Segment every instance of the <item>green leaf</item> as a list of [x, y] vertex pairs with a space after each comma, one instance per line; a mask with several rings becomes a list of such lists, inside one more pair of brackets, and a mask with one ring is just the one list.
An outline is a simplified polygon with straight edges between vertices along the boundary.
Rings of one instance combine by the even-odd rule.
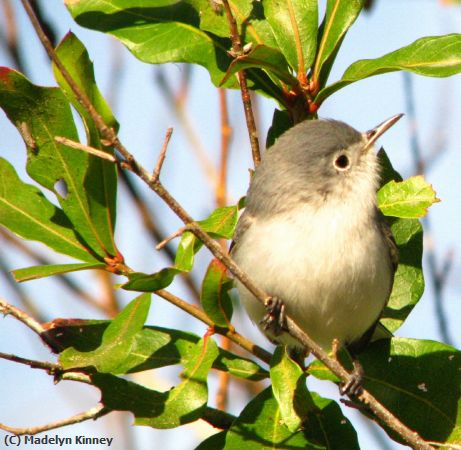
[[282, 111], [275, 108], [274, 112], [271, 126], [268, 131], [266, 142], [266, 148], [271, 147], [280, 136], [294, 125], [289, 113], [285, 110]]
[[[121, 286], [122, 288], [128, 290], [151, 292], [164, 288], [171, 284], [177, 274], [190, 271], [193, 268], [194, 256], [201, 248], [202, 244], [191, 232], [185, 231], [182, 236], [175, 259], [175, 266], [164, 268], [158, 272], [151, 274], [147, 274], [138, 272], [134, 272], [128, 275], [129, 281]], [[218, 208], [212, 212], [210, 216], [206, 219], [198, 222], [206, 232], [215, 238], [223, 238], [230, 239], [233, 235], [238, 218], [238, 210], [237, 206], [226, 207]]]
[[337, 0], [328, 0], [327, 3], [325, 18], [319, 30], [320, 36], [316, 59], [313, 71], [313, 78], [319, 82], [319, 86], [322, 87], [326, 84], [330, 71], [336, 55], [348, 30], [355, 21], [363, 8], [364, 0], [351, 0], [347, 1]]
[[270, 372], [273, 394], [277, 401], [280, 411], [282, 420], [289, 431], [294, 432], [300, 429], [302, 423], [309, 413], [309, 406], [313, 410], [309, 391], [306, 386], [306, 375], [302, 369], [288, 356], [286, 347], [282, 346], [278, 346], [272, 358]]
[[200, 443], [194, 450], [223, 450], [225, 446], [225, 440], [227, 435], [227, 431], [221, 431], [211, 436], [205, 440]]
[[312, 393], [312, 398], [316, 407], [316, 411], [311, 413], [304, 421], [303, 431], [290, 432], [281, 422], [281, 413], [277, 402], [273, 395], [271, 387], [268, 387], [254, 398], [244, 409], [227, 432], [225, 449], [233, 450], [243, 448], [247, 450], [273, 449], [277, 448], [304, 449], [308, 450], [329, 448], [334, 449], [346, 448], [350, 450], [358, 450], [359, 448], [355, 431], [348, 420], [343, 416], [339, 407], [335, 402]]
[[72, 348], [66, 349], [60, 356], [60, 363], [65, 369], [94, 366], [100, 372], [105, 372], [120, 373], [119, 368], [129, 356], [138, 333], [142, 328], [147, 318], [150, 306], [150, 295], [146, 294], [142, 294], [125, 307], [110, 324], [104, 332], [100, 346], [94, 350], [86, 352], [81, 352]]
[[[118, 373], [133, 373], [178, 364], [185, 365], [191, 358], [192, 350], [200, 338], [196, 335], [182, 331], [150, 326], [146, 326], [136, 334], [130, 353], [126, 355], [126, 359], [117, 367]], [[111, 321], [103, 321], [71, 319], [58, 319], [46, 325], [45, 337], [47, 342], [54, 342], [61, 349], [72, 347], [81, 352], [87, 352], [97, 349], [101, 344], [103, 334], [109, 325]], [[268, 378], [268, 372], [251, 360], [236, 355], [223, 349], [219, 349], [219, 355], [212, 365], [215, 369], [228, 372], [237, 377], [249, 380], [257, 381]]]
[[375, 59], [367, 59], [354, 62], [344, 73], [341, 80], [327, 87], [320, 92], [315, 100], [316, 103], [320, 103], [326, 98], [338, 90], [352, 83], [368, 77], [385, 73], [402, 70], [425, 76], [438, 77], [447, 77], [461, 72], [461, 34], [450, 34], [443, 36], [434, 36], [421, 38], [406, 46]]
[[431, 185], [426, 182], [423, 176], [415, 176], [401, 182], [390, 181], [379, 190], [377, 195], [378, 205], [384, 215], [403, 218], [419, 218], [425, 216], [427, 212], [427, 208], [433, 204], [440, 201], [436, 196], [436, 194]]
[[215, 209], [207, 219], [199, 221], [198, 222], [202, 228], [216, 238], [220, 238], [231, 239], [234, 233], [238, 218], [238, 210], [237, 206], [229, 206]]
[[269, 0], [263, 2], [265, 15], [270, 25], [278, 45], [291, 67], [299, 74], [305, 74], [312, 63], [315, 55], [317, 44], [317, 37], [318, 15], [317, 0], [290, 0], [286, 1], [278, 0]]
[[221, 327], [228, 327], [232, 316], [232, 302], [228, 292], [233, 286], [233, 282], [227, 275], [227, 269], [218, 259], [213, 259], [208, 266], [207, 271], [203, 280], [200, 298], [201, 304], [205, 312], [215, 324]]
[[[92, 0], [81, 0], [77, 2], [67, 2], [66, 6], [75, 20], [79, 25], [113, 35], [118, 39], [140, 60], [149, 63], [158, 64], [170, 62], [183, 62], [201, 65], [207, 69], [215, 85], [219, 84], [231, 60], [227, 53], [231, 46], [229, 39], [218, 38], [200, 29], [200, 10], [190, 3], [184, 1], [180, 2], [154, 0], [143, 2], [141, 6], [133, 6], [132, 0], [120, 0], [108, 2], [96, 2]], [[211, 9], [209, 4], [204, 6]]]
[[216, 343], [210, 338], [200, 340], [192, 350], [192, 356], [186, 365], [184, 371], [181, 375], [184, 381], [167, 392], [163, 410], [160, 414], [150, 418], [137, 418], [135, 423], [138, 425], [146, 425], [161, 429], [172, 428], [197, 420], [201, 417], [207, 404], [208, 398], [207, 377], [214, 361], [218, 355], [218, 349]]
[[91, 253], [79, 240], [72, 229], [72, 225], [61, 209], [49, 202], [40, 190], [34, 186], [22, 182], [11, 164], [0, 157], [0, 224], [25, 239], [39, 241], [58, 252], [94, 264], [96, 260]]
[[126, 290], [145, 292], [154, 292], [157, 290], [163, 289], [171, 284], [177, 274], [182, 272], [182, 271], [173, 267], [169, 267], [163, 269], [158, 272], [152, 274], [148, 274], [137, 272], [133, 272], [128, 274], [129, 281], [123, 284], [121, 287]]
[[390, 340], [382, 340], [371, 345], [360, 358], [365, 374], [365, 387], [388, 409], [397, 413], [399, 419], [411, 429], [417, 431], [424, 440], [457, 444], [461, 444], [461, 404], [460, 397], [461, 375], [461, 353], [454, 348], [438, 342], [400, 338], [394, 338]]
[[391, 228], [399, 250], [399, 265], [395, 275], [393, 289], [388, 304], [385, 309], [381, 321], [387, 329], [393, 332], [398, 329], [420, 299], [424, 291], [424, 281], [422, 269], [423, 232], [422, 227], [418, 220], [414, 219], [398, 219], [392, 223]]
[[105, 263], [94, 262], [92, 263], [62, 264], [49, 265], [43, 266], [35, 266], [13, 270], [12, 273], [16, 281], [22, 282], [45, 277], [84, 270], [97, 269], [101, 269], [105, 267]]
[[[88, 169], [85, 176], [84, 185], [91, 217], [96, 229], [99, 234], [99, 238], [108, 252], [116, 256], [117, 252], [113, 237], [115, 226], [117, 182], [117, 170], [115, 164], [97, 157], [89, 155]], [[95, 82], [93, 66], [87, 51], [83, 45], [73, 33], [69, 32], [56, 49], [58, 57], [80, 89], [87, 97], [108, 126], [117, 131], [119, 126], [110, 109], [99, 90]], [[91, 116], [76, 97], [72, 90], [57, 68], [53, 65], [54, 75], [66, 96], [79, 113], [84, 123], [87, 136], [88, 145], [107, 152], [113, 154], [113, 150], [101, 144], [101, 137]]]
[[[108, 254], [91, 215], [85, 184], [85, 179], [90, 157], [84, 152], [65, 147], [54, 140], [54, 136], [62, 136], [78, 142], [78, 137], [69, 104], [62, 91], [56, 88], [45, 88], [34, 85], [22, 75], [10, 69], [4, 68], [0, 70], [0, 105], [21, 134], [27, 146], [28, 151], [27, 172], [38, 183], [55, 193], [64, 212], [72, 223], [84, 246], [89, 248], [102, 260]], [[58, 182], [64, 185], [66, 193], [60, 194], [56, 186]]]
[[297, 80], [288, 69], [287, 61], [281, 52], [277, 49], [261, 45], [257, 45], [248, 52], [241, 56], [236, 57], [229, 66], [225, 76], [221, 82], [223, 84], [233, 75], [238, 72], [250, 68], [257, 68], [264, 69], [273, 80], [277, 82], [281, 81], [289, 86], [293, 87], [298, 85]]
[[198, 240], [192, 232], [187, 231], [182, 234], [181, 238], [176, 254], [174, 267], [179, 270], [186, 272], [191, 270], [193, 266], [195, 254], [199, 251], [202, 245], [201, 241]]
[[[389, 218], [391, 229], [397, 244], [399, 252], [399, 264], [395, 275], [393, 288], [390, 299], [386, 307], [381, 321], [387, 329], [393, 332], [399, 328], [422, 296], [424, 289], [424, 281], [422, 268], [423, 236], [423, 230], [419, 221], [415, 219]], [[387, 183], [392, 180], [401, 181], [402, 179], [398, 173], [394, 170], [385, 152], [382, 148], [378, 154], [382, 170], [382, 184]]]

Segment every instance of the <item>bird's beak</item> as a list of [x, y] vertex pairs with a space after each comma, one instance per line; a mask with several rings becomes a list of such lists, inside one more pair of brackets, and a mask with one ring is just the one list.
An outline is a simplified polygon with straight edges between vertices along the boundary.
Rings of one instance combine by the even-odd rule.
[[365, 146], [363, 150], [364, 154], [372, 146], [379, 137], [399, 120], [404, 114], [400, 113], [400, 114], [395, 115], [388, 119], [383, 122], [374, 128], [364, 133], [363, 134], [365, 142]]

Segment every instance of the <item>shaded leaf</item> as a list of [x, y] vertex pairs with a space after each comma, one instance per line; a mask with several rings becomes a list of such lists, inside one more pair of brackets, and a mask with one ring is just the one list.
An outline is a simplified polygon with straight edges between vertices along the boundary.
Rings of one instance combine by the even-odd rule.
[[333, 62], [338, 51], [347, 32], [354, 22], [363, 8], [364, 0], [352, 0], [348, 1], [336, 0], [328, 0], [327, 3], [325, 18], [319, 30], [319, 35], [320, 33], [317, 55], [313, 71], [313, 78], [319, 82], [319, 86], [322, 87], [326, 84]]
[[[144, 326], [136, 335], [130, 352], [117, 368], [118, 373], [133, 373], [178, 364], [184, 365], [190, 360], [193, 348], [200, 339], [197, 335], [183, 331], [151, 326]], [[51, 341], [57, 343], [61, 349], [72, 347], [81, 352], [87, 352], [97, 349], [101, 344], [103, 334], [109, 325], [111, 321], [103, 321], [72, 319], [57, 319], [43, 326], [46, 330], [45, 335], [47, 342]], [[219, 349], [219, 355], [212, 365], [216, 369], [228, 372], [237, 377], [257, 381], [268, 377], [268, 372], [251, 360], [236, 355], [223, 349]]]
[[221, 431], [211, 436], [205, 440], [200, 443], [194, 450], [220, 450], [224, 449], [225, 445], [225, 440], [227, 435], [227, 431]]
[[312, 392], [312, 398], [316, 406], [316, 411], [310, 414], [304, 422], [304, 427], [302, 431], [291, 432], [281, 422], [281, 414], [277, 402], [273, 396], [271, 387], [268, 387], [254, 398], [244, 409], [227, 432], [225, 449], [231, 449], [244, 448], [248, 450], [272, 449], [277, 448], [304, 449], [345, 448], [349, 450], [355, 450], [359, 448], [355, 431], [348, 420], [343, 416], [339, 407], [334, 401], [325, 399]]
[[248, 52], [241, 56], [236, 57], [229, 66], [225, 76], [221, 82], [223, 84], [233, 75], [242, 70], [250, 68], [260, 68], [265, 70], [272, 78], [278, 82], [279, 80], [290, 86], [297, 86], [298, 82], [288, 69], [287, 62], [282, 53], [277, 49], [261, 45], [257, 45]]
[[61, 353], [60, 358], [60, 364], [66, 369], [73, 368], [94, 366], [100, 372], [107, 372], [120, 373], [119, 368], [131, 352], [136, 336], [145, 323], [150, 306], [150, 295], [144, 294], [138, 297], [127, 305], [110, 324], [104, 332], [100, 346], [94, 350], [86, 352], [81, 352], [72, 348], [68, 348]]
[[227, 275], [227, 269], [218, 259], [213, 259], [210, 263], [202, 283], [200, 299], [201, 304], [205, 312], [212, 321], [217, 325], [223, 327], [228, 327], [231, 319], [233, 310], [232, 306], [232, 302], [228, 292], [233, 286], [233, 282]]
[[216, 343], [210, 338], [201, 340], [193, 347], [191, 357], [185, 366], [185, 370], [181, 375], [184, 381], [167, 392], [163, 410], [160, 414], [150, 418], [137, 418], [135, 423], [139, 425], [147, 425], [157, 428], [173, 428], [199, 419], [202, 415], [208, 400], [207, 375], [214, 361], [218, 355], [218, 349]]
[[45, 277], [62, 274], [84, 270], [95, 269], [102, 269], [105, 267], [105, 263], [96, 262], [90, 263], [64, 264], [58, 264], [42, 266], [35, 266], [13, 270], [12, 273], [16, 281], [22, 282]]
[[273, 394], [277, 401], [280, 411], [282, 420], [289, 431], [294, 432], [300, 428], [302, 423], [307, 416], [309, 411], [309, 407], [314, 410], [309, 392], [306, 386], [306, 375], [299, 365], [290, 358], [287, 353], [286, 347], [282, 346], [278, 346], [272, 358], [270, 372]]
[[41, 242], [57, 252], [68, 255], [77, 259], [93, 263], [97, 261], [91, 253], [79, 240], [72, 229], [72, 225], [61, 209], [49, 202], [40, 190], [34, 186], [25, 183], [20, 180], [12, 165], [0, 157], [0, 224], [6, 227], [11, 231], [25, 239], [33, 240]]
[[377, 195], [378, 205], [384, 215], [403, 218], [419, 218], [425, 216], [427, 212], [427, 208], [438, 201], [436, 194], [431, 185], [425, 181], [424, 177], [420, 176], [415, 176], [400, 182], [390, 181], [379, 190]]
[[411, 44], [375, 59], [367, 59], [354, 62], [344, 73], [341, 80], [328, 86], [319, 93], [315, 100], [316, 103], [320, 103], [335, 92], [352, 83], [368, 77], [384, 73], [402, 70], [425, 76], [438, 77], [447, 77], [461, 72], [461, 34], [448, 34], [450, 35], [426, 37], [417, 40]]
[[289, 113], [285, 110], [282, 111], [275, 108], [274, 112], [271, 126], [268, 131], [266, 143], [266, 148], [271, 147], [280, 136], [290, 128], [294, 125]]
[[[461, 404], [460, 400], [461, 372], [461, 353], [452, 347], [433, 341], [397, 338], [390, 340], [384, 340], [374, 343], [359, 357], [365, 372], [365, 387], [389, 410], [398, 412], [399, 419], [409, 427], [419, 433], [422, 438], [428, 441], [461, 444]], [[394, 439], [397, 437], [391, 434]]]
[[[60, 89], [35, 86], [20, 73], [3, 67], [0, 71], [0, 105], [22, 135], [28, 149], [27, 172], [33, 179], [55, 194], [64, 212], [70, 221], [83, 244], [102, 260], [107, 254], [106, 250], [91, 216], [85, 185], [85, 180], [89, 156], [84, 152], [68, 148], [56, 142], [53, 137], [62, 136], [78, 142], [78, 136], [68, 101]], [[66, 192], [61, 194], [57, 187], [58, 182], [62, 184]]]
[[[90, 155], [84, 185], [91, 217], [96, 229], [99, 234], [99, 238], [108, 252], [112, 255], [118, 254], [113, 238], [115, 226], [117, 181], [117, 170], [115, 164], [97, 157]], [[69, 32], [56, 49], [58, 57], [82, 92], [86, 95], [107, 126], [117, 131], [119, 127], [108, 105], [97, 87], [94, 76], [93, 65], [89, 58], [88, 52], [80, 41], [73, 33]], [[87, 136], [88, 145], [107, 152], [113, 154], [113, 150], [103, 146], [97, 127], [90, 115], [77, 98], [57, 68], [53, 65], [54, 75], [66, 96], [79, 113], [84, 123]]]
[[[422, 226], [417, 219], [389, 218], [391, 229], [397, 244], [399, 252], [399, 264], [395, 275], [393, 288], [389, 302], [385, 309], [381, 321], [387, 329], [393, 332], [398, 329], [420, 299], [424, 290], [424, 281], [422, 268], [423, 236]], [[382, 148], [378, 154], [382, 169], [382, 183], [387, 183], [392, 180], [401, 181], [402, 179], [398, 173], [394, 170], [385, 152]]]
[[269, 0], [263, 2], [265, 14], [277, 42], [278, 46], [293, 70], [299, 74], [305, 74], [312, 63], [316, 52], [317, 42], [318, 11], [317, 4], [317, 0], [290, 0], [286, 1], [278, 0]]

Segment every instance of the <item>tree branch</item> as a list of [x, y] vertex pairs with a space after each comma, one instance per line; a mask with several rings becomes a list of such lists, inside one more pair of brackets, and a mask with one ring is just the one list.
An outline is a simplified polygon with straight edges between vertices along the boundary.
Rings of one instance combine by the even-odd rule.
[[92, 419], [94, 420], [111, 412], [111, 410], [105, 408], [103, 404], [99, 404], [85, 412], [76, 415], [66, 419], [39, 426], [22, 428], [11, 427], [0, 423], [0, 429], [16, 435], [34, 435], [39, 433], [82, 422]]

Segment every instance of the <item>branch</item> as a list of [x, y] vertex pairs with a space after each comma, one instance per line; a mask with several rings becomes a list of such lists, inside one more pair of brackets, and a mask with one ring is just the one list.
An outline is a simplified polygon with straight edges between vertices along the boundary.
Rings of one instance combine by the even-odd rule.
[[226, 337], [230, 340], [268, 364], [270, 364], [271, 354], [232, 329], [220, 328], [216, 327], [212, 320], [207, 316], [205, 312], [194, 305], [190, 304], [178, 297], [167, 291], [162, 289], [154, 292], [157, 295], [183, 310], [208, 326], [213, 328], [215, 333], [219, 334]]
[[16, 435], [34, 435], [46, 431], [55, 429], [69, 425], [83, 422], [92, 419], [94, 420], [111, 412], [111, 410], [105, 408], [103, 404], [99, 404], [85, 412], [76, 415], [66, 419], [35, 427], [19, 428], [11, 427], [0, 423], [0, 429]]
[[44, 370], [51, 374], [55, 373], [57, 371], [62, 370], [60, 365], [48, 362], [44, 362], [20, 357], [16, 355], [0, 352], [0, 358], [21, 364], [27, 365], [32, 368]]
[[[134, 157], [123, 145], [113, 129], [108, 127], [89, 100], [74, 81], [61, 62], [40, 27], [27, 0], [21, 0], [42, 42], [50, 56], [80, 102], [92, 117], [102, 136], [114, 146], [125, 159], [120, 163], [139, 177], [153, 190], [205, 245], [265, 307], [272, 301], [270, 296], [256, 285], [237, 265], [227, 254], [218, 243], [212, 239], [165, 188], [158, 179], [154, 178]], [[410, 429], [382, 405], [367, 391], [363, 390], [362, 394], [358, 397], [361, 402], [366, 404], [375, 415], [392, 430], [397, 433], [409, 445], [418, 450], [429, 450], [433, 448], [416, 433]], [[350, 381], [351, 375], [334, 359], [329, 357], [324, 350], [313, 341], [292, 319], [288, 317], [287, 324], [290, 335], [295, 338], [318, 359], [324, 363], [328, 368], [346, 384]], [[233, 43], [237, 50], [241, 50], [240, 42], [233, 17], [227, 0], [222, 0], [231, 26]], [[246, 100], [242, 89], [242, 97], [246, 106], [251, 106]], [[256, 134], [253, 136], [249, 126], [250, 141], [252, 137], [257, 139]], [[175, 297], [168, 293], [169, 297]], [[257, 152], [259, 157], [259, 147]], [[259, 160], [255, 157], [255, 162]]]
[[[254, 166], [257, 167], [261, 160], [258, 136], [253, 112], [251, 99], [247, 83], [246, 75], [244, 70], [237, 72], [237, 73], [245, 115], [253, 157]], [[228, 0], [221, 0], [228, 20], [232, 44], [232, 56], [237, 57], [243, 54], [243, 50], [235, 19], [232, 13]]]
[[1, 299], [0, 300], [0, 312], [6, 315], [11, 315], [23, 323], [29, 328], [33, 331], [40, 336], [45, 331], [41, 324], [34, 319], [25, 312]]
[[157, 162], [154, 170], [153, 175], [154, 180], [158, 180], [160, 176], [160, 174], [166, 155], [166, 153], [168, 146], [173, 130], [170, 126], [167, 130], [162, 148]]

